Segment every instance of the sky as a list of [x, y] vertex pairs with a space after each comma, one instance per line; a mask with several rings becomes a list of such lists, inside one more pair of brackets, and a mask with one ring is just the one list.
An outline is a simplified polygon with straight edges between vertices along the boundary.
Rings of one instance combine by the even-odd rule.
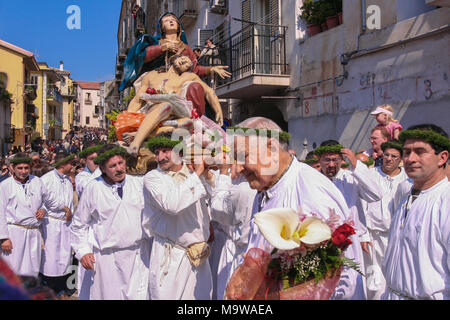
[[[115, 67], [117, 51], [117, 32], [122, 0], [28, 0], [24, 1], [10, 0], [0, 0], [0, 39], [34, 53], [37, 62], [46, 62], [49, 66], [59, 68], [60, 61], [64, 61], [64, 70], [71, 71], [71, 78], [75, 80], [94, 81], [100, 81], [113, 80], [115, 76]], [[77, 5], [80, 10], [80, 29], [69, 29], [67, 25], [68, 20], [73, 25], [77, 22], [74, 18], [75, 11], [66, 12], [71, 5]]]

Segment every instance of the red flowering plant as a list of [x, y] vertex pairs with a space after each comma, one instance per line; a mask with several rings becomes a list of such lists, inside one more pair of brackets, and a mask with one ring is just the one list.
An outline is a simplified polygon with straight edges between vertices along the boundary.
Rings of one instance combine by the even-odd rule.
[[146, 93], [151, 95], [160, 94], [165, 94], [165, 92], [161, 90], [158, 89], [158, 90], [154, 88], [147, 88]]
[[[344, 267], [349, 267], [362, 274], [357, 262], [344, 256], [344, 252], [352, 242], [350, 238], [355, 232], [352, 221], [341, 222], [340, 217], [331, 209], [330, 216], [326, 221], [314, 214], [307, 216], [302, 213], [291, 209], [278, 208], [257, 213], [254, 218], [259, 229], [266, 239], [274, 248], [270, 254], [258, 248], [250, 249], [246, 255], [245, 260], [255, 259], [259, 261], [265, 261], [264, 266], [259, 268], [260, 273], [264, 272], [259, 283], [249, 285], [249, 280], [241, 283], [239, 274], [246, 270], [240, 270], [233, 275], [227, 288], [227, 298], [232, 299], [239, 298], [250, 299], [329, 299], [334, 291], [339, 281], [341, 272]], [[249, 287], [253, 287], [251, 295], [247, 294]], [[246, 274], [253, 274], [249, 270]]]

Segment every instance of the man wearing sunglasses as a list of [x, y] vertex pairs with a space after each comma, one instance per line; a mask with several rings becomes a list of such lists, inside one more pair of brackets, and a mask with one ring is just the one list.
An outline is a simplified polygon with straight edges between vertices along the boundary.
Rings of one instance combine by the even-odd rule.
[[[342, 193], [350, 210], [350, 218], [355, 224], [355, 228], [357, 236], [351, 246], [354, 254], [355, 261], [360, 264], [362, 270], [364, 270], [364, 263], [362, 251], [368, 253], [367, 249], [367, 245], [370, 240], [367, 230], [366, 225], [364, 210], [368, 203], [378, 201], [382, 198], [383, 194], [382, 190], [365, 164], [358, 160], [353, 152], [349, 149], [344, 147], [334, 140], [328, 140], [321, 143], [320, 147], [316, 148], [314, 152], [319, 159], [322, 173], [332, 181]], [[358, 273], [353, 299], [366, 299], [365, 279]], [[341, 170], [341, 166], [344, 161], [345, 156], [350, 164], [349, 170]], [[356, 242], [360, 241], [361, 246]]]
[[404, 169], [400, 165], [402, 158], [403, 148], [399, 141], [393, 140], [381, 144], [383, 162], [381, 167], [375, 167], [370, 169], [378, 183], [383, 188], [384, 194], [383, 198], [379, 201], [368, 203], [366, 215], [366, 223], [370, 238], [371, 248], [366, 247], [370, 254], [364, 255], [365, 267], [365, 273], [367, 277], [367, 291], [368, 299], [373, 300], [379, 300], [381, 296], [384, 292], [386, 283], [381, 268], [388, 241], [388, 235], [392, 217], [393, 217], [394, 197], [400, 184], [407, 184], [410, 189], [412, 182], [410, 181]]

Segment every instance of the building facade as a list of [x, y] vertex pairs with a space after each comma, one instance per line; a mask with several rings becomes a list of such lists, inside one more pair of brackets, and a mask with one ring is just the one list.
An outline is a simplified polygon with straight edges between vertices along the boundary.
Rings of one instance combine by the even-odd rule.
[[[32, 53], [7, 42], [0, 40], [0, 77], [2, 80], [2, 95], [7, 94], [11, 96], [7, 99], [1, 99], [3, 107], [2, 127], [0, 131], [3, 131], [2, 135], [2, 152], [7, 149], [13, 146], [24, 146], [31, 141], [31, 137], [33, 130], [30, 120], [35, 111], [33, 102], [36, 97], [36, 89], [30, 85], [30, 81], [32, 72], [38, 71], [39, 67]], [[9, 108], [10, 116], [6, 115]]]
[[104, 109], [101, 105], [100, 92], [101, 87], [100, 82], [82, 81], [75, 80], [74, 83], [76, 86], [76, 93], [77, 95], [74, 107], [73, 123], [74, 127], [82, 127], [105, 128], [105, 116]]
[[[251, 116], [262, 116], [270, 118], [292, 134], [291, 147], [299, 154], [306, 147], [309, 151], [326, 139], [335, 139], [353, 150], [369, 148], [370, 129], [377, 124], [370, 112], [378, 105], [389, 104], [395, 109], [394, 118], [406, 127], [425, 122], [437, 124], [450, 132], [448, 120], [450, 114], [449, 57], [450, 3], [445, 0], [328, 0], [342, 19], [333, 24], [322, 23], [321, 32], [314, 35], [308, 31], [308, 24], [302, 16], [304, 0], [246, 0], [226, 1], [218, 0], [202, 1], [160, 0], [153, 11], [153, 20], [147, 19], [147, 25], [156, 25], [158, 17], [165, 11], [175, 12], [183, 24], [190, 47], [202, 48], [206, 39], [211, 38], [218, 47], [220, 64], [229, 66], [232, 77], [224, 81], [216, 79], [213, 85], [226, 114], [234, 125]], [[132, 30], [121, 29], [119, 24], [122, 48], [125, 53], [134, 42]], [[119, 84], [123, 76], [118, 62], [116, 79]], [[130, 1], [123, 0], [122, 11], [130, 6]]]

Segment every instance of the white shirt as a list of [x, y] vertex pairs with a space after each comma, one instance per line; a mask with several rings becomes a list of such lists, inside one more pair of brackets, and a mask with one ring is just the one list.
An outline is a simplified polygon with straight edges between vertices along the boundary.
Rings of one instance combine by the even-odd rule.
[[[314, 213], [326, 221], [330, 216], [330, 209], [334, 209], [336, 214], [340, 216], [343, 223], [349, 216], [348, 207], [342, 194], [329, 179], [315, 169], [294, 159], [289, 168], [276, 184], [269, 189], [258, 193], [253, 204], [253, 215], [258, 212], [274, 208], [291, 208], [297, 211], [300, 207], [305, 215], [310, 215]], [[250, 225], [249, 243], [246, 251], [255, 247], [262, 249], [269, 253], [272, 251], [273, 247], [265, 239], [252, 218]]]
[[191, 174], [184, 163], [182, 169], [177, 172], [164, 172], [158, 168], [147, 173], [144, 177], [144, 197], [145, 201], [144, 216], [144, 228], [149, 236], [157, 236], [163, 239], [168, 240], [185, 248], [194, 243], [206, 242], [210, 236], [209, 227], [210, 218], [206, 202], [208, 198], [208, 193], [199, 177], [194, 173]]
[[402, 167], [400, 167], [400, 173], [392, 177], [385, 173], [383, 171], [381, 167], [370, 168], [370, 170], [377, 183], [383, 189], [383, 198], [379, 201], [367, 203], [366, 218], [366, 225], [369, 230], [388, 232], [394, 211], [394, 197], [400, 184], [405, 181], [408, 181], [408, 177]]
[[[383, 263], [383, 272], [388, 287], [406, 296], [417, 299], [450, 299], [450, 184], [446, 176], [443, 180], [426, 190], [421, 191], [416, 200], [411, 203], [409, 195], [403, 197], [400, 202], [400, 206], [396, 210], [389, 234], [388, 246]], [[387, 291], [384, 298], [400, 299], [393, 292]]]
[[[123, 249], [137, 246], [143, 237], [142, 226], [142, 210], [144, 205], [142, 177], [138, 177], [127, 175], [123, 182], [112, 185], [106, 183], [102, 176], [96, 178], [89, 182], [85, 188], [72, 222], [70, 227], [72, 235], [72, 245], [78, 256], [81, 257], [88, 253], [92, 253], [88, 229], [92, 228], [94, 237], [92, 246], [100, 251], [107, 249]], [[118, 189], [121, 185], [123, 189], [123, 196], [121, 199], [118, 193]]]
[[366, 222], [364, 208], [366, 208], [366, 202], [369, 203], [381, 200], [383, 196], [383, 192], [367, 166], [358, 160], [355, 169], [344, 170], [340, 169], [332, 181], [342, 193], [350, 210], [352, 218], [355, 223], [355, 230], [361, 241], [370, 241], [370, 240], [366, 227]]
[[61, 205], [57, 210], [50, 208], [45, 207], [48, 216], [60, 219], [65, 218], [65, 212], [61, 209], [65, 206], [73, 212], [73, 185], [69, 177], [65, 175], [61, 174], [55, 169], [40, 177], [48, 193], [52, 195], [54, 198], [58, 199]]
[[236, 242], [236, 245], [241, 246], [247, 245], [249, 229], [249, 223], [251, 216], [253, 204], [257, 191], [250, 188], [248, 181], [243, 176], [232, 180], [230, 176], [219, 174], [215, 182], [215, 187], [213, 190], [211, 200], [211, 215], [212, 219], [220, 223], [220, 228], [227, 234], [229, 238]]
[[87, 184], [92, 180], [98, 177], [102, 174], [100, 169], [98, 168], [93, 172], [91, 172], [87, 166], [75, 177], [75, 179], [76, 191], [79, 198], [80, 198], [83, 191]]
[[63, 205], [61, 205], [55, 195], [47, 193], [41, 179], [30, 174], [27, 181], [24, 185], [12, 177], [8, 178], [0, 184], [0, 239], [9, 239], [7, 223], [17, 224], [25, 226], [39, 226], [41, 222], [36, 219], [36, 211], [42, 208], [44, 201], [47, 208], [54, 210], [62, 209]]

